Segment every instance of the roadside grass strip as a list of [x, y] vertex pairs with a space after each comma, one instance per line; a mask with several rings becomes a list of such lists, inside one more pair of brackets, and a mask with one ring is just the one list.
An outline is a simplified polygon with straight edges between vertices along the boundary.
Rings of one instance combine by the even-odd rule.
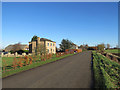
[[120, 50], [118, 49], [114, 49], [110, 50], [104, 50], [108, 53], [120, 53]]
[[120, 88], [120, 64], [119, 64], [114, 61], [112, 61], [99, 53], [97, 53], [93, 52], [93, 68], [94, 74], [95, 84], [95, 88]]
[[8, 71], [2, 73], [2, 78], [4, 78], [8, 76], [22, 72], [36, 67], [49, 63], [62, 59], [69, 56], [73, 55], [75, 54], [68, 54], [63, 56], [57, 57], [52, 57], [52, 58], [45, 61], [36, 60], [38, 61], [31, 64], [21, 67], [19, 67], [15, 69]]

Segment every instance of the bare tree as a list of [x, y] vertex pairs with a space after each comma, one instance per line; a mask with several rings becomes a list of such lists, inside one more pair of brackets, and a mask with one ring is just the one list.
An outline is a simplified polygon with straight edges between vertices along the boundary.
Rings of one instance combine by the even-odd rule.
[[116, 48], [119, 48], [119, 45], [116, 45]]
[[42, 55], [42, 54], [46, 55], [48, 52], [45, 46], [43, 45], [45, 44], [38, 44], [35, 52], [36, 52], [37, 55]]
[[20, 42], [16, 44], [14, 44], [12, 49], [14, 52], [20, 50], [21, 50], [21, 46], [22, 46]]
[[104, 50], [105, 46], [105, 44], [103, 42], [102, 44], [98, 44], [97, 46], [98, 50]]
[[88, 45], [87, 43], [85, 46], [86, 51], [87, 50], [89, 46]]
[[83, 48], [83, 45], [80, 45], [80, 48]]
[[110, 44], [107, 44], [107, 49], [111, 48], [110, 47]]

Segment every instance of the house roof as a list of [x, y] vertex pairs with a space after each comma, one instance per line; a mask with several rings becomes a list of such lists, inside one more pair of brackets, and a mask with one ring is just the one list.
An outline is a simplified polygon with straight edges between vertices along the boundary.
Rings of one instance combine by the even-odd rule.
[[46, 41], [55, 42], [49, 39], [44, 38], [40, 38], [40, 41]]
[[71, 44], [77, 46], [79, 46], [73, 43]]

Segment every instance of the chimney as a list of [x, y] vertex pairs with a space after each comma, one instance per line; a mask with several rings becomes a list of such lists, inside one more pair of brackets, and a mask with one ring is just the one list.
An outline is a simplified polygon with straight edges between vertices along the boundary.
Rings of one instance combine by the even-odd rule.
[[40, 37], [37, 37], [37, 43], [40, 44]]

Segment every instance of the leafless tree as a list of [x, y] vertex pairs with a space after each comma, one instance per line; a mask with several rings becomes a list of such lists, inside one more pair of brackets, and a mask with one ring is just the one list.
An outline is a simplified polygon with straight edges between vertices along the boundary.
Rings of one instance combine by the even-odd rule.
[[116, 48], [119, 48], [119, 45], [116, 45]]
[[12, 49], [14, 52], [20, 50], [21, 50], [21, 46], [22, 46], [20, 42], [16, 44], [14, 44]]
[[110, 47], [110, 44], [107, 44], [107, 49], [111, 48]]
[[88, 45], [87, 43], [85, 46], [86, 51], [87, 50], [89, 46]]
[[42, 54], [46, 55], [48, 51], [47, 51], [46, 47], [42, 44], [38, 44], [36, 50], [36, 54], [38, 55], [42, 55]]
[[105, 44], [103, 42], [102, 44], [98, 44], [97, 46], [98, 50], [104, 50], [105, 46]]

